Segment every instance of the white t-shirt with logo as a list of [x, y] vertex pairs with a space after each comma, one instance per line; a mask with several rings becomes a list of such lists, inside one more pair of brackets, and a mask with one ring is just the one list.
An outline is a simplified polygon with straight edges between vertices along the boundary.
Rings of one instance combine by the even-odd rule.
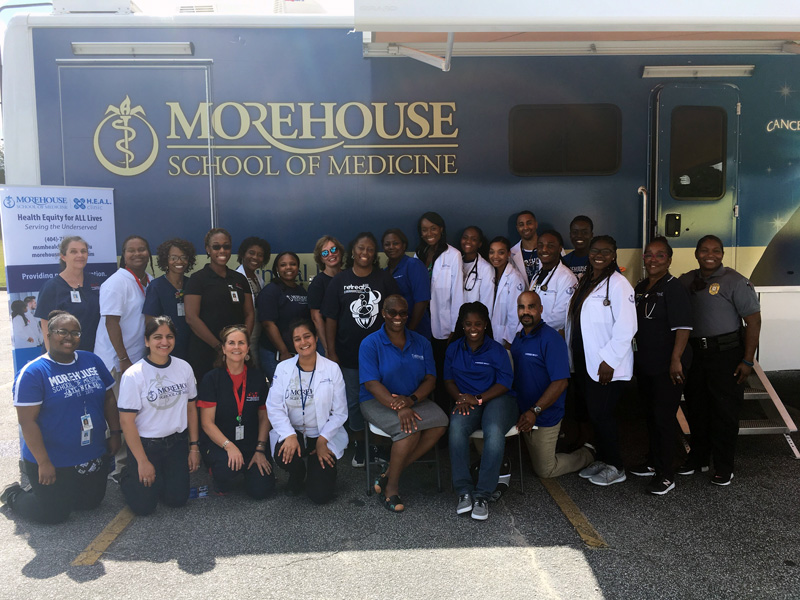
[[157, 365], [144, 358], [135, 363], [122, 375], [118, 403], [119, 412], [137, 412], [135, 423], [140, 437], [151, 438], [162, 438], [187, 429], [187, 403], [197, 397], [196, 383], [192, 369], [186, 361], [171, 356], [167, 365]]
[[[290, 376], [285, 393], [285, 401], [288, 411], [289, 419], [293, 427], [308, 437], [314, 438], [319, 436], [319, 431], [312, 385], [312, 378], [317, 375], [316, 372], [299, 371], [295, 368]], [[305, 399], [305, 408], [303, 408], [301, 392]]]
[[145, 325], [145, 318], [142, 312], [145, 299], [145, 293], [132, 273], [125, 269], [119, 269], [104, 282], [100, 289], [100, 312], [101, 316], [97, 331], [94, 352], [102, 359], [108, 370], [119, 369], [119, 361], [106, 328], [106, 315], [118, 316], [124, 345], [131, 363], [135, 363], [145, 355], [144, 333]]

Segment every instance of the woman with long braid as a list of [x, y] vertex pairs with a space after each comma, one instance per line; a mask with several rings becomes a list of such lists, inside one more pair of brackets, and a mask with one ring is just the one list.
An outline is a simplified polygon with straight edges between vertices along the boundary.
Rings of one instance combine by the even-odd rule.
[[584, 402], [595, 431], [597, 446], [597, 460], [578, 473], [595, 485], [606, 486], [626, 481], [626, 476], [619, 449], [617, 424], [615, 410], [622, 391], [622, 381], [631, 380], [633, 368], [633, 353], [632, 340], [637, 330], [637, 320], [632, 286], [617, 270], [615, 240], [609, 236], [597, 236], [591, 241], [589, 253], [589, 269], [580, 282], [569, 308], [566, 330], [566, 339], [571, 352], [571, 363], [579, 402]]

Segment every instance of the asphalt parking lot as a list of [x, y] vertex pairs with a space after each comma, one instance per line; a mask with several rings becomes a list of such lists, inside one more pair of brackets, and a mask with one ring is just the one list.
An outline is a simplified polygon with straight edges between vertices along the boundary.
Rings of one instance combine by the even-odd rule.
[[[455, 515], [455, 497], [449, 491], [447, 464], [443, 468], [444, 492], [437, 493], [433, 467], [415, 464], [406, 474], [402, 489], [408, 508], [404, 514], [391, 514], [365, 493], [364, 471], [340, 464], [337, 500], [323, 507], [282, 494], [286, 476], [280, 472], [278, 494], [262, 503], [251, 501], [240, 493], [194, 499], [183, 509], [160, 508], [150, 517], [133, 519], [121, 532], [107, 534], [110, 545], [92, 564], [72, 565], [76, 561], [90, 562], [83, 553], [125, 508], [117, 484], [109, 483], [106, 499], [96, 512], [74, 514], [66, 524], [46, 527], [18, 520], [5, 508], [0, 509], [0, 568], [3, 573], [0, 598], [135, 598], [155, 596], [227, 599], [295, 597], [328, 598], [798, 598], [800, 586], [800, 531], [797, 526], [800, 461], [796, 461], [782, 435], [740, 437], [736, 476], [730, 487], [713, 487], [704, 474], [680, 478], [674, 491], [661, 498], [644, 494], [645, 480], [630, 476], [627, 482], [604, 489], [595, 487], [573, 475], [561, 477], [548, 490], [525, 465], [525, 494], [520, 494], [516, 462], [511, 490], [490, 508], [490, 520], [482, 523]], [[0, 322], [0, 388], [6, 399], [0, 406], [0, 485], [18, 478], [17, 426], [11, 398], [10, 324]], [[630, 406], [621, 432], [626, 458], [632, 464], [642, 458], [641, 423]], [[571, 502], [596, 533], [601, 547], [589, 546], [566, 516]], [[800, 375], [782, 373], [776, 386], [796, 406]], [[193, 485], [207, 484], [207, 474], [195, 475]], [[800, 411], [790, 408], [797, 421]]]

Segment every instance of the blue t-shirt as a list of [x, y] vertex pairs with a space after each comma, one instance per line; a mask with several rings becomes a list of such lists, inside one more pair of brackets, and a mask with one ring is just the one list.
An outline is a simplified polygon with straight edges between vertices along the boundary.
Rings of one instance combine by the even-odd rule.
[[[114, 385], [114, 380], [99, 357], [90, 352], [76, 351], [76, 360], [69, 364], [58, 363], [47, 355], [43, 355], [25, 365], [19, 373], [13, 385], [13, 406], [41, 406], [37, 420], [49, 458], [55, 467], [70, 467], [86, 463], [103, 455], [106, 451], [104, 406], [106, 391]], [[91, 438], [89, 445], [81, 446], [82, 420], [83, 414], [90, 414], [92, 423]], [[37, 462], [23, 439], [22, 457], [29, 462]]]
[[[85, 271], [83, 286], [77, 289], [81, 302], [72, 302], [72, 288], [63, 278], [57, 275], [44, 284], [37, 298], [37, 306], [34, 316], [40, 319], [47, 319], [50, 312], [54, 310], [65, 310], [77, 318], [81, 326], [81, 335], [79, 349], [90, 352], [94, 351], [96, 333], [100, 319], [99, 293], [101, 280]], [[48, 331], [42, 331], [46, 335]]]
[[177, 332], [174, 349], [172, 355], [183, 360], [187, 360], [188, 347], [190, 335], [190, 329], [184, 316], [178, 316], [178, 305], [184, 303], [184, 296], [183, 289], [178, 290], [167, 280], [165, 275], [155, 279], [148, 285], [142, 313], [154, 317], [164, 315], [169, 316], [176, 326]]
[[581, 257], [576, 255], [574, 251], [562, 257], [562, 262], [580, 279], [589, 267], [589, 258], [588, 254]]
[[[431, 301], [431, 283], [427, 269], [421, 261], [412, 259], [404, 254], [391, 274], [400, 289], [400, 293], [408, 304], [410, 316], [413, 312], [414, 305], [419, 302]], [[431, 337], [431, 329], [430, 312], [426, 310], [415, 331], [429, 340]]]
[[402, 351], [391, 343], [383, 325], [379, 330], [369, 335], [360, 343], [359, 355], [360, 403], [370, 399], [374, 396], [366, 390], [364, 383], [370, 381], [379, 381], [393, 394], [409, 396], [416, 390], [426, 375], [436, 375], [435, 365], [431, 343], [418, 333], [406, 329], [406, 342]]
[[529, 251], [521, 248], [522, 257], [526, 272], [528, 282], [533, 281], [537, 275], [542, 263], [538, 262], [538, 251], [535, 249]]
[[474, 353], [463, 338], [456, 340], [447, 347], [444, 365], [444, 381], [453, 380], [456, 386], [461, 393], [476, 395], [485, 392], [497, 382], [511, 390], [513, 382], [513, 371], [508, 353], [502, 345], [487, 335], [482, 344]]
[[[520, 412], [525, 412], [535, 405], [551, 382], [570, 378], [568, 350], [566, 343], [559, 333], [545, 323], [542, 323], [526, 336], [524, 329], [516, 335], [511, 347], [511, 352], [515, 367], [514, 376], [514, 387]], [[560, 422], [564, 415], [566, 389], [559, 397], [556, 402], [542, 412], [536, 419], [536, 425], [550, 428]]]

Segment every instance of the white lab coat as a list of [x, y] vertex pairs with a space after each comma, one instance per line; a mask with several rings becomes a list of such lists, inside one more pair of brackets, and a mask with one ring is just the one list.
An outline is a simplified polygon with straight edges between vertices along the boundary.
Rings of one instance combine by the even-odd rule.
[[[348, 435], [344, 428], [348, 415], [344, 381], [339, 365], [317, 354], [316, 370], [311, 384], [318, 427], [320, 436], [328, 440], [328, 447], [338, 459], [342, 457], [349, 441]], [[295, 428], [290, 421], [285, 398], [286, 391], [292, 380], [292, 376], [297, 374], [297, 366], [298, 356], [279, 362], [276, 369], [267, 399], [267, 411], [272, 428], [270, 432], [270, 441], [272, 453], [279, 442], [296, 433]]]
[[430, 307], [432, 336], [437, 339], [447, 339], [454, 330], [460, 308], [464, 301], [462, 260], [460, 251], [449, 245], [446, 250], [434, 261], [431, 280], [431, 296]]
[[493, 307], [490, 312], [494, 340], [502, 344], [505, 342], [512, 343], [516, 334], [522, 327], [517, 314], [517, 301], [521, 293], [526, 290], [524, 278], [510, 261], [506, 266], [498, 285]]
[[[494, 267], [485, 259], [479, 254], [476, 259], [477, 264], [476, 277], [464, 276], [464, 303], [474, 302], [478, 301], [484, 304], [491, 313], [494, 303]], [[467, 290], [468, 284], [471, 289]]]
[[[528, 278], [526, 269], [524, 263], [521, 246], [521, 241], [520, 241], [510, 249], [510, 262], [512, 262], [522, 277], [527, 289], [531, 282]], [[537, 264], [536, 273], [542, 267], [537, 257]]]
[[542, 283], [547, 287], [546, 291], [542, 290], [540, 285], [536, 285], [535, 281], [531, 282], [530, 289], [539, 295], [543, 306], [542, 319], [550, 326], [558, 331], [565, 329], [568, 308], [578, 282], [577, 278], [567, 266], [560, 262], [552, 273], [546, 276]]
[[[608, 281], [608, 298], [611, 303], [609, 307], [602, 304], [606, 298], [606, 280], [590, 292], [583, 304], [580, 317], [587, 372], [594, 381], [599, 381], [598, 370], [601, 362], [605, 362], [614, 369], [613, 380], [630, 380], [633, 372], [633, 355], [632, 340], [638, 328], [635, 304], [634, 290], [625, 277], [614, 271]], [[570, 366], [574, 370], [571, 346], [573, 323], [569, 318], [566, 327], [566, 338], [570, 352]]]

